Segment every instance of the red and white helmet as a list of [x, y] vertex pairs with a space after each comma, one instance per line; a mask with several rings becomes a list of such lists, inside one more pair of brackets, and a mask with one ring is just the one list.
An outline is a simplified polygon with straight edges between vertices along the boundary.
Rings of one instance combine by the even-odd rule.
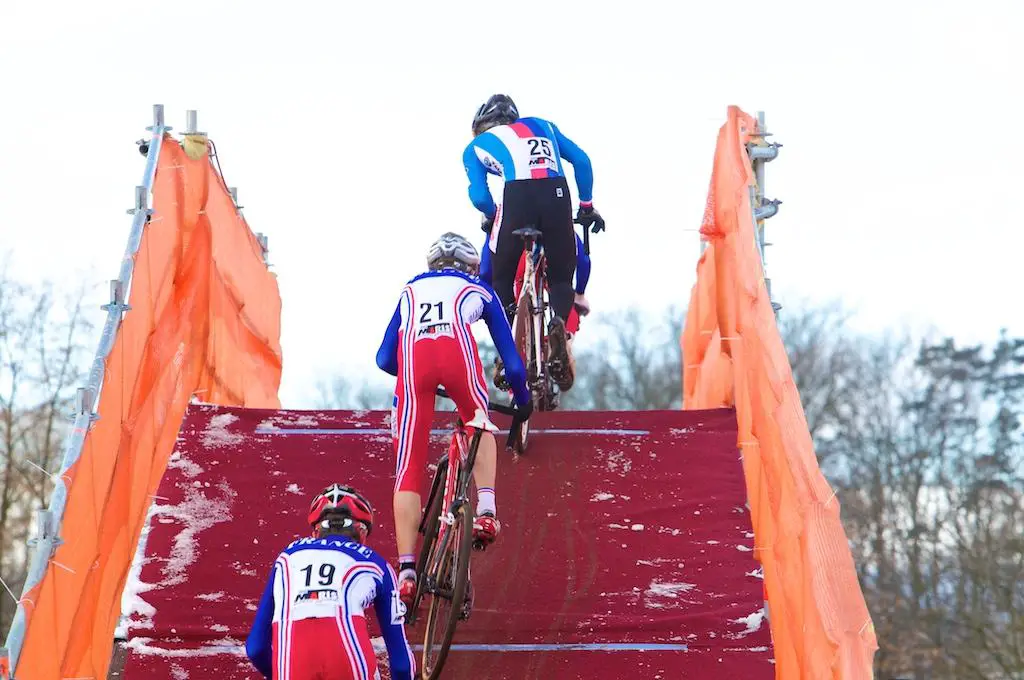
[[363, 525], [362, 535], [369, 536], [373, 526], [374, 512], [371, 504], [363, 495], [350, 486], [333, 483], [315, 496], [310, 505], [308, 517], [308, 524], [315, 529], [326, 513], [333, 512], [347, 516], [352, 520]]

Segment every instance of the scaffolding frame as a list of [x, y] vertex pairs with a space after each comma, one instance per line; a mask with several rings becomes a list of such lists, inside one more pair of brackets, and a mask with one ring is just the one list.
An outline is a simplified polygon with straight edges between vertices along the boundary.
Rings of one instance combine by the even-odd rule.
[[[757, 130], [751, 135], [752, 139], [746, 146], [755, 177], [755, 186], [749, 187], [749, 197], [754, 228], [755, 244], [760, 257], [765, 286], [776, 317], [783, 306], [771, 298], [771, 279], [767, 276], [766, 256], [766, 247], [773, 244], [765, 240], [765, 222], [777, 214], [782, 201], [765, 197], [765, 164], [778, 157], [778, 151], [783, 145], [766, 140], [772, 134], [766, 131], [765, 111], [757, 111]], [[702, 238], [700, 249], [702, 255], [708, 244]]]
[[[106, 367], [106, 359], [112, 350], [124, 315], [131, 310], [128, 300], [136, 254], [140, 246], [143, 234], [153, 212], [149, 203], [165, 134], [174, 129], [165, 123], [164, 105], [154, 104], [152, 125], [145, 127], [151, 136], [136, 141], [140, 152], [146, 158], [142, 181], [134, 190], [134, 206], [127, 211], [133, 218], [118, 277], [110, 281], [110, 301], [100, 307], [106, 314], [101, 336], [84, 386], [77, 388], [72, 416], [73, 424], [64, 444], [60, 471], [52, 475], [55, 485], [47, 506], [36, 512], [37, 535], [28, 541], [31, 555], [26, 578], [16, 612], [4, 646], [0, 648], [0, 680], [14, 680], [25, 636], [27, 623], [25, 607], [30, 591], [40, 583], [57, 548], [64, 542], [60, 535], [68, 494], [68, 471], [80, 458], [87, 433], [98, 417], [97, 407]], [[197, 110], [187, 110], [185, 136], [206, 134], [197, 130]], [[237, 188], [227, 186], [218, 164], [218, 174], [234, 201], [236, 210], [241, 215], [241, 208], [237, 200]], [[261, 247], [264, 264], [268, 259], [268, 238], [257, 232], [256, 237]]]

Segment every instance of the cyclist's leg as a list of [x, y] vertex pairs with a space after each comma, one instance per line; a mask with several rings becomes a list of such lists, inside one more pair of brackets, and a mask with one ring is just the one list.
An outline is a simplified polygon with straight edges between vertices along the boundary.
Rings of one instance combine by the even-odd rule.
[[539, 194], [535, 197], [541, 213], [540, 229], [543, 233], [545, 255], [547, 263], [546, 275], [550, 293], [550, 301], [555, 315], [564, 321], [568, 318], [573, 305], [575, 294], [572, 283], [573, 274], [576, 268], [576, 247], [568, 185], [564, 177], [538, 181], [544, 184], [538, 184]]
[[536, 180], [516, 180], [505, 183], [502, 209], [495, 223], [495, 234], [490, 243], [492, 250], [491, 261], [493, 286], [511, 324], [515, 309], [514, 282], [517, 265], [523, 246], [522, 240], [511, 232], [527, 225], [535, 214], [530, 184]]
[[584, 295], [587, 287], [591, 271], [591, 258], [585, 251], [583, 239], [575, 233], [577, 259], [576, 266], [576, 275], [575, 292], [580, 295]]
[[418, 527], [421, 517], [421, 491], [424, 482], [425, 456], [429, 438], [429, 430], [433, 416], [436, 379], [433, 340], [416, 343], [411, 342], [411, 357], [406, 356], [406, 351], [399, 351], [399, 375], [396, 389], [398, 401], [393, 426], [397, 434], [395, 442], [396, 456], [396, 477], [394, 501], [395, 525], [400, 570], [399, 581], [408, 579], [410, 566], [415, 563], [415, 553]]
[[[453, 354], [457, 352], [446, 365], [450, 371], [444, 378], [445, 386], [456, 405], [464, 423], [482, 417], [489, 420], [488, 411], [489, 400], [481, 362], [476, 343], [468, 326], [461, 326], [456, 329], [457, 341], [453, 346]], [[474, 521], [474, 536], [486, 542], [493, 541], [499, 529], [496, 519], [495, 488], [497, 447], [494, 435], [484, 430], [480, 440], [474, 465], [473, 474], [478, 496], [477, 515], [489, 519]]]
[[490, 245], [491, 237], [489, 234], [486, 238], [480, 253], [479, 277], [486, 283], [493, 286], [492, 277], [491, 254]]
[[574, 366], [570, 344], [571, 335], [565, 324], [572, 313], [575, 294], [571, 280], [576, 267], [576, 248], [568, 186], [564, 177], [538, 181], [535, 199], [542, 216], [540, 228], [543, 233], [546, 264], [546, 276], [553, 315], [548, 327], [549, 358], [551, 362], [551, 376], [562, 391], [571, 389], [574, 379]]
[[578, 311], [574, 306], [565, 324], [566, 329], [571, 336], [575, 336], [579, 329], [580, 323], [580, 317]]
[[585, 316], [590, 313], [590, 305], [585, 295], [585, 291], [589, 280], [591, 269], [591, 257], [585, 252], [583, 240], [576, 234], [577, 255], [576, 276], [574, 307], [578, 315]]

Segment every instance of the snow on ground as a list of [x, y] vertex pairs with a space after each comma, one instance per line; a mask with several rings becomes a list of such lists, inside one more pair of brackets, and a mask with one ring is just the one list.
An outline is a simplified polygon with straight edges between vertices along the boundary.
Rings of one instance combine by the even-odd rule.
[[625, 454], [620, 451], [616, 451], [608, 454], [606, 460], [606, 464], [608, 471], [620, 474], [621, 476], [625, 476], [632, 468], [632, 461], [626, 458]]
[[696, 588], [695, 584], [680, 582], [664, 582], [653, 579], [644, 593], [644, 606], [648, 609], [659, 609], [674, 608], [687, 601], [679, 596]]
[[194, 478], [203, 472], [203, 468], [191, 460], [187, 458], [179, 451], [174, 451], [169, 459], [167, 466], [168, 469], [179, 469], [186, 478]]
[[[189, 566], [194, 562], [198, 534], [216, 524], [232, 520], [231, 507], [237, 493], [225, 482], [221, 482], [215, 490], [190, 486], [186, 487], [184, 501], [175, 505], [159, 503], [160, 499], [152, 505], [147, 516], [133, 563], [122, 594], [122, 618], [114, 636], [125, 640], [131, 630], [150, 628], [156, 611], [142, 596], [148, 591], [185, 582]], [[175, 538], [170, 558], [163, 567], [161, 580], [156, 583], [144, 583], [139, 576], [146, 561], [145, 552], [150, 523], [153, 518], [161, 522], [179, 522], [183, 528]], [[219, 592], [198, 596], [214, 602], [225, 594]]]
[[262, 421], [257, 425], [257, 430], [279, 430], [283, 428], [315, 428], [319, 426], [319, 420], [313, 416], [308, 414], [303, 414], [299, 415], [276, 415]]
[[240, 656], [246, 656], [244, 642], [228, 636], [226, 636], [198, 647], [178, 648], [168, 648], [152, 646], [153, 639], [145, 637], [135, 637], [125, 643], [126, 648], [136, 654], [143, 655], [160, 656], [170, 658], [178, 657], [213, 656], [224, 654]]
[[765, 612], [763, 608], [747, 616], [730, 620], [731, 623], [747, 626], [745, 630], [730, 636], [734, 638], [742, 638], [759, 630], [765, 619]]
[[156, 504], [152, 504], [149, 510], [141, 532], [139, 541], [121, 598], [121, 618], [115, 632], [115, 639], [126, 639], [130, 629], [152, 627], [152, 618], [156, 610], [142, 598], [142, 594], [151, 589], [151, 585], [141, 582], [140, 577], [141, 570], [145, 563], [145, 552], [150, 524], [150, 520], [154, 513]]
[[238, 417], [229, 413], [225, 413], [214, 416], [210, 420], [208, 426], [203, 432], [202, 441], [205, 448], [217, 448], [227, 446], [234, 446], [243, 442], [245, 438], [243, 434], [229, 432], [227, 427], [239, 419]]
[[177, 505], [163, 505], [156, 508], [155, 515], [176, 519], [183, 525], [182, 530], [176, 535], [170, 557], [163, 569], [164, 578], [158, 586], [166, 587], [184, 582], [188, 567], [194, 562], [197, 543], [197, 534], [218, 523], [232, 520], [231, 508], [237, 494], [225, 481], [217, 485], [218, 496], [207, 496], [204, 489], [187, 488], [185, 501]]

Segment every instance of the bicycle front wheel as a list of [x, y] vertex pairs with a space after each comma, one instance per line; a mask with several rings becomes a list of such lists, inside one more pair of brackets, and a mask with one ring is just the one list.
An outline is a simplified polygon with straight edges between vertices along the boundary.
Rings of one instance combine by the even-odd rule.
[[427, 619], [421, 665], [424, 680], [432, 680], [439, 677], [447, 657], [457, 624], [464, 608], [469, 578], [469, 563], [472, 544], [472, 532], [473, 514], [469, 504], [465, 503], [458, 508], [453, 521], [437, 548], [439, 558], [436, 563], [436, 570], [432, 575], [435, 586]]
[[423, 541], [418, 555], [415, 569], [418, 576], [418, 582], [412, 605], [407, 613], [406, 622], [410, 625], [414, 625], [418, 617], [419, 606], [425, 594], [425, 577], [429, 565], [436, 562], [435, 553], [440, 524], [440, 517], [445, 500], [444, 480], [447, 473], [448, 460], [442, 458], [435, 473], [433, 493], [429, 502], [429, 507], [425, 510], [424, 521]]

